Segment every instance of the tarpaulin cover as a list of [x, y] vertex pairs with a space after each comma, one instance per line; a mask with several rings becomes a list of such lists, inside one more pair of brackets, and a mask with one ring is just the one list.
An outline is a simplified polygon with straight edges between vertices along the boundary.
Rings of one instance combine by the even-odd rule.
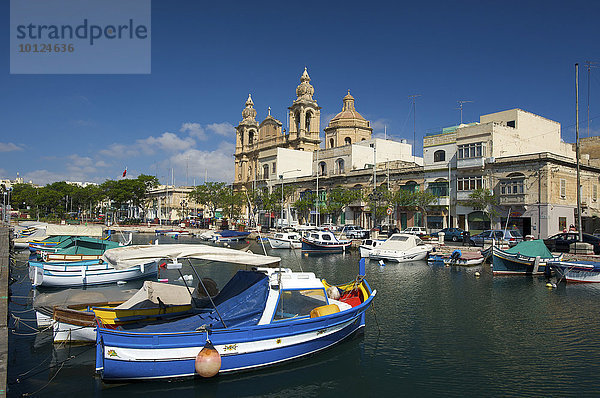
[[519, 243], [513, 247], [503, 251], [508, 253], [515, 254], [519, 253], [524, 256], [532, 257], [536, 257], [538, 256], [542, 259], [550, 259], [554, 257], [542, 240], [538, 239], [539, 240], [523, 241]]
[[[264, 310], [268, 296], [269, 290], [268, 277], [264, 274], [257, 272], [240, 270], [234, 276], [223, 288], [219, 294], [213, 299], [220, 315], [228, 328], [256, 325], [260, 319]], [[214, 308], [209, 311], [181, 319], [163, 323], [140, 326], [136, 325], [123, 325], [121, 329], [144, 333], [161, 333], [194, 331], [204, 325], [209, 328], [222, 328], [223, 324]]]
[[251, 233], [247, 232], [230, 230], [224, 230], [220, 232], [218, 232], [221, 236], [225, 238], [238, 237], [248, 236]]
[[165, 245], [145, 245], [125, 246], [109, 250], [104, 253], [102, 259], [111, 265], [116, 269], [123, 269], [156, 260], [166, 259], [175, 260], [187, 258], [236, 264], [240, 264], [248, 266], [273, 266], [279, 264], [281, 258], [277, 257], [259, 255], [255, 254], [227, 248], [197, 244], [169, 244]]

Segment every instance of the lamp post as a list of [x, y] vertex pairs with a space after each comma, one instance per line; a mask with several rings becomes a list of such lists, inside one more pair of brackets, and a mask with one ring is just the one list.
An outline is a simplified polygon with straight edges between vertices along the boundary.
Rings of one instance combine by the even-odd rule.
[[185, 220], [187, 216], [186, 209], [187, 205], [187, 201], [185, 199], [180, 202], [180, 205], [182, 209], [182, 216], [184, 220]]

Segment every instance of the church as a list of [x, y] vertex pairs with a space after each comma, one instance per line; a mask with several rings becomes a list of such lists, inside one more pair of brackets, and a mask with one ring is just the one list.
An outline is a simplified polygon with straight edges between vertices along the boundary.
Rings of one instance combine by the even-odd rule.
[[[249, 95], [242, 113], [242, 120], [236, 128], [235, 171], [234, 184], [235, 190], [256, 188], [256, 182], [276, 179], [281, 170], [277, 170], [277, 163], [268, 161], [274, 159], [282, 149], [292, 150], [285, 153], [287, 157], [296, 158], [299, 164], [310, 164], [310, 170], [296, 170], [296, 177], [312, 175], [313, 154], [321, 147], [320, 130], [321, 108], [314, 97], [315, 89], [310, 83], [311, 79], [306, 68], [300, 78], [300, 83], [296, 89], [296, 98], [288, 109], [288, 121], [289, 131], [284, 131], [282, 122], [271, 116], [270, 108], [265, 119], [259, 123], [256, 119], [257, 114], [251, 95]], [[325, 144], [323, 149], [331, 149], [370, 140], [373, 131], [368, 121], [356, 111], [353, 97], [348, 93], [343, 99], [342, 111], [332, 118], [325, 130]], [[304, 156], [297, 151], [307, 152]], [[290, 173], [287, 177], [293, 177]]]

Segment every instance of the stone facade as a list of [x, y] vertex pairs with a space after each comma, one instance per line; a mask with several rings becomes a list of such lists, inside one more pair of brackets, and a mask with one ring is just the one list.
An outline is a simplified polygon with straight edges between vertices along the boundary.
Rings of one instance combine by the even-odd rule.
[[349, 145], [370, 139], [372, 134], [372, 129], [369, 122], [359, 113], [355, 109], [354, 103], [355, 101], [348, 90], [348, 94], [343, 99], [343, 107], [341, 112], [331, 119], [328, 126], [324, 129], [325, 135], [325, 149], [333, 148], [345, 145]]

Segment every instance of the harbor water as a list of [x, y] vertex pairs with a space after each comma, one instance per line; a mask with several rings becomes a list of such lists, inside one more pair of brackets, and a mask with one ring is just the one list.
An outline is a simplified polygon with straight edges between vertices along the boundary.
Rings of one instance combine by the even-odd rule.
[[[161, 380], [129, 383], [103, 383], [94, 371], [95, 351], [93, 346], [52, 345], [51, 331], [37, 332], [31, 307], [31, 285], [28, 279], [25, 253], [21, 254], [13, 271], [15, 282], [11, 286], [8, 380], [8, 396], [91, 397], [181, 397], [270, 397], [411, 396], [425, 397], [446, 396], [467, 397], [514, 396], [600, 396], [600, 313], [594, 304], [600, 302], [600, 286], [559, 284], [556, 289], [547, 288], [545, 279], [534, 277], [493, 277], [489, 264], [471, 268], [430, 265], [424, 262], [380, 265], [376, 262], [367, 262], [367, 281], [377, 292], [373, 308], [368, 311], [364, 334], [310, 357], [264, 369], [206, 379]], [[267, 247], [268, 254], [280, 256], [284, 267], [312, 272], [331, 283], [347, 282], [356, 278], [359, 258], [357, 253], [303, 256], [300, 251], [271, 250]], [[212, 277], [221, 288], [237, 268], [226, 265], [206, 265], [198, 268], [202, 275]], [[130, 282], [121, 286], [98, 287], [92, 289], [132, 289], [141, 286], [141, 282]], [[177, 271], [165, 271], [159, 276], [174, 281], [180, 277]], [[147, 243], [153, 236], [135, 235], [136, 243]], [[193, 238], [181, 237], [179, 243], [198, 242]], [[254, 242], [250, 249], [256, 254], [263, 250]], [[194, 275], [188, 265], [184, 265], [183, 274]], [[161, 237], [163, 243], [174, 243], [173, 239]]]

